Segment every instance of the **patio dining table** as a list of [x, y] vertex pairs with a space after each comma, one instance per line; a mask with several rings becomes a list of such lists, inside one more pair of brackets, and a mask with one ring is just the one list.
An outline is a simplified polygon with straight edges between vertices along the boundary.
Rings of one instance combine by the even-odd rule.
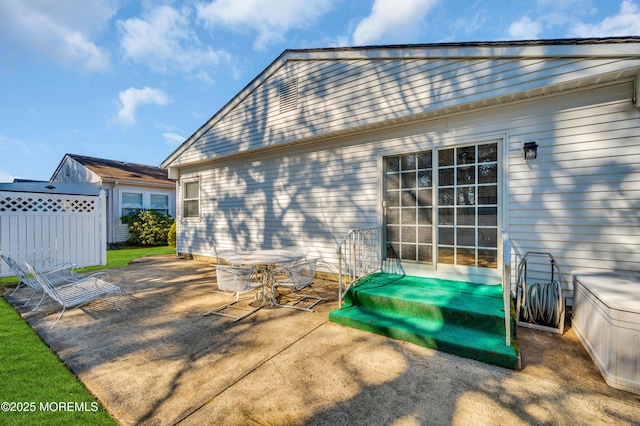
[[263, 273], [263, 287], [264, 303], [268, 300], [271, 306], [277, 306], [277, 296], [274, 289], [275, 278], [274, 275], [274, 270], [278, 265], [296, 261], [304, 258], [307, 255], [301, 251], [286, 249], [265, 249], [249, 252], [232, 254], [225, 257], [226, 261], [232, 264], [257, 267]]

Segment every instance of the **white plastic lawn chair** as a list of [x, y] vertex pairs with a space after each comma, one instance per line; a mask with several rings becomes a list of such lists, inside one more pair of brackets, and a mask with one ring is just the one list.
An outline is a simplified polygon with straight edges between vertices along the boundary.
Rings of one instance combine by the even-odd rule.
[[[233, 300], [220, 306], [214, 308], [206, 312], [203, 316], [216, 315], [233, 318], [235, 322], [240, 320], [252, 314], [261, 308], [262, 306], [246, 308], [234, 305], [245, 299], [240, 298], [241, 295], [252, 291], [264, 285], [254, 280], [257, 270], [255, 267], [250, 267], [227, 265], [216, 265], [216, 274], [218, 290], [214, 292], [232, 296]], [[226, 310], [237, 310], [243, 312], [241, 315], [234, 315], [224, 311]]]
[[[329, 300], [318, 295], [306, 294], [298, 293], [303, 289], [308, 288], [314, 290], [309, 287], [314, 283], [316, 269], [319, 259], [315, 258], [300, 261], [290, 264], [285, 264], [274, 271], [274, 275], [283, 275], [285, 278], [281, 280], [276, 280], [274, 284], [274, 294], [277, 294], [277, 287], [285, 287], [289, 289], [289, 294], [294, 296], [295, 300], [290, 304], [285, 304], [277, 303], [277, 306], [303, 310], [313, 312], [312, 308], [322, 301]], [[298, 306], [298, 304], [308, 300], [314, 301], [308, 306]]]
[[106, 281], [108, 274], [104, 272], [99, 273], [68, 283], [54, 287], [46, 275], [27, 263], [25, 263], [26, 270], [35, 277], [46, 294], [57, 302], [62, 305], [62, 311], [59, 317], [50, 328], [54, 328], [62, 317], [67, 308], [77, 308], [101, 296], [111, 294], [117, 295], [115, 302], [115, 307], [119, 312], [118, 302], [121, 294], [120, 287]]
[[[54, 264], [52, 259], [47, 259], [41, 263], [43, 266], [39, 269], [48, 279], [52, 286], [56, 286], [83, 278], [84, 276], [74, 271], [75, 265], [68, 263], [57, 265]], [[22, 267], [13, 259], [4, 255], [0, 255], [2, 259], [10, 268], [19, 279], [18, 284], [10, 294], [11, 296], [20, 288], [26, 285], [32, 289], [32, 294], [23, 306], [27, 306], [38, 290], [42, 290], [42, 287], [35, 277], [29, 275], [26, 270]], [[47, 296], [47, 293], [43, 291], [42, 296], [40, 300], [32, 310], [36, 310]]]

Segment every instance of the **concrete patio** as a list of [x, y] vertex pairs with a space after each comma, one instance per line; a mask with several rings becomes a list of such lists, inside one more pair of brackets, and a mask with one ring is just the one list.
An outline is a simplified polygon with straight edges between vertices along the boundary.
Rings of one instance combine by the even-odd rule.
[[212, 292], [216, 271], [208, 262], [180, 259], [170, 255], [138, 259], [125, 268], [109, 269], [110, 281], [122, 286], [121, 310], [115, 312], [112, 299], [104, 299], [65, 314], [55, 329], [49, 330], [60, 310], [50, 299], [35, 313], [18, 305], [28, 297], [29, 289], [7, 298], [120, 424], [180, 425], [252, 425], [324, 424], [328, 425], [527, 424], [638, 424], [640, 417], [640, 396], [608, 387], [571, 328], [563, 336], [522, 328], [517, 330], [522, 357], [523, 370], [514, 371], [455, 356], [328, 322], [328, 312], [337, 307], [337, 283], [318, 280], [313, 287], [332, 300], [319, 304], [313, 313], [281, 308], [265, 308], [239, 322], [216, 316], [203, 317], [203, 313], [226, 298]]

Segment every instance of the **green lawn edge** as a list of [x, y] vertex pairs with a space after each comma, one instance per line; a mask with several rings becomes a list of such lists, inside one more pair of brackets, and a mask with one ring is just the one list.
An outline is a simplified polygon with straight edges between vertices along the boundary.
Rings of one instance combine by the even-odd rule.
[[[97, 265], [84, 267], [79, 270], [81, 272], [89, 272], [97, 270], [127, 266], [133, 259], [154, 255], [175, 254], [177, 250], [173, 247], [167, 246], [158, 246], [154, 247], [132, 248], [125, 249], [107, 250], [107, 265]], [[14, 276], [0, 277], [0, 287], [17, 283], [17, 277]]]
[[[0, 425], [68, 425], [73, 424], [116, 425], [117, 423], [93, 395], [84, 386], [31, 327], [22, 318], [4, 298], [0, 298], [0, 405]], [[175, 254], [175, 248], [166, 246], [157, 247], [111, 250], [107, 251], [107, 266], [99, 265], [83, 268], [82, 272], [126, 266], [134, 259], [152, 255]], [[5, 277], [0, 280], [0, 294], [2, 287], [17, 282], [16, 277]]]
[[0, 425], [67, 425], [74, 424], [113, 425], [117, 424], [104, 408], [38, 335], [20, 316], [4, 298], [0, 298], [0, 381], [0, 402], [2, 406], [0, 413]]

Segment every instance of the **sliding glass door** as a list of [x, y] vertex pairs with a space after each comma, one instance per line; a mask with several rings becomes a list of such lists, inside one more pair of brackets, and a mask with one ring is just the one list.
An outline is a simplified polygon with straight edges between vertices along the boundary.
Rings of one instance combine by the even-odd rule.
[[428, 264], [433, 264], [433, 190], [432, 151], [389, 157], [385, 157], [385, 178], [386, 242], [387, 257], [389, 258], [420, 262]]
[[499, 205], [498, 142], [432, 150], [384, 158], [384, 202], [386, 258], [428, 265], [444, 264], [493, 269], [498, 268], [498, 211]]

